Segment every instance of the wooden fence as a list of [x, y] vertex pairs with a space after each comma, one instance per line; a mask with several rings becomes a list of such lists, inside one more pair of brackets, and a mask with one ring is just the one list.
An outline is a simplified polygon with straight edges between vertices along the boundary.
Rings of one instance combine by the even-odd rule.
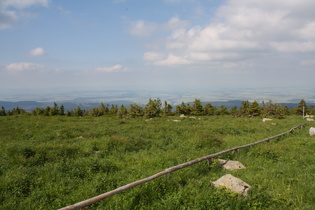
[[103, 199], [107, 198], [131, 188], [135, 187], [136, 186], [153, 180], [159, 177], [170, 173], [187, 167], [200, 162], [206, 160], [210, 163], [212, 158], [217, 157], [226, 153], [233, 151], [238, 151], [241, 149], [259, 144], [264, 142], [268, 142], [272, 139], [274, 139], [282, 136], [289, 133], [298, 128], [302, 128], [305, 125], [310, 123], [303, 123], [285, 132], [265, 139], [248, 144], [241, 146], [236, 147], [216, 153], [205, 156], [194, 160], [177, 165], [169, 168], [161, 172], [155, 174], [149, 177], [133, 182], [105, 193], [86, 200], [66, 207], [59, 209], [62, 210], [69, 210], [82, 208], [83, 209], [88, 209], [88, 206]]

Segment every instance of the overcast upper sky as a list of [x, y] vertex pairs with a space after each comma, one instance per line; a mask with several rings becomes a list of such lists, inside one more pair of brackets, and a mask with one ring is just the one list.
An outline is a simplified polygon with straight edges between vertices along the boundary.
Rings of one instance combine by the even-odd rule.
[[287, 87], [292, 86], [297, 88], [314, 87], [315, 71], [315, 0], [152, 0], [90, 0], [0, 0], [0, 92], [10, 89], [69, 87], [90, 88], [118, 87], [129, 88], [157, 88], [161, 87], [176, 88], [201, 88], [224, 87], [228, 88], [279, 87]]

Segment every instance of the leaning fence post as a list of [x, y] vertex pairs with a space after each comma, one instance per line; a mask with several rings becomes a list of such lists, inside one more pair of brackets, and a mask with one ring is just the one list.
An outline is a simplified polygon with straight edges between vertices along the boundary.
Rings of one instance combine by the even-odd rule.
[[208, 158], [210, 159], [207, 159], [207, 162], [208, 166], [212, 165], [213, 161], [212, 162], [212, 158]]

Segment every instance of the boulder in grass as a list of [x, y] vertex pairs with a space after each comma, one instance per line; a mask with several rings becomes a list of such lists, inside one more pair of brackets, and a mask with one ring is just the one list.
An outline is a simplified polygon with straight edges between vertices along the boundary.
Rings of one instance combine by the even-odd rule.
[[216, 187], [224, 187], [236, 193], [241, 194], [245, 197], [247, 197], [248, 193], [252, 188], [250, 185], [240, 179], [235, 177], [230, 174], [227, 174], [223, 176], [216, 181], [210, 183], [212, 184]]
[[314, 136], [315, 134], [315, 128], [313, 127], [312, 126], [309, 130], [309, 132], [310, 136]]
[[263, 120], [261, 121], [265, 122], [273, 120], [274, 119], [267, 118], [263, 118]]
[[231, 171], [235, 170], [244, 169], [246, 168], [243, 164], [238, 161], [228, 160], [218, 159], [218, 161], [217, 159], [218, 163], [222, 165], [225, 170], [231, 170]]

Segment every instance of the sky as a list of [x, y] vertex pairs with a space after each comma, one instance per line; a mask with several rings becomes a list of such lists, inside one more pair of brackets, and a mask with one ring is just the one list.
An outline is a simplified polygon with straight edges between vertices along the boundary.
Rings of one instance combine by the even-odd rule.
[[0, 0], [0, 92], [11, 90], [70, 88], [85, 89], [120, 88], [124, 89], [195, 88], [252, 88], [277, 87], [314, 88], [315, 66], [315, 0], [158, 0], [40, 0]]

